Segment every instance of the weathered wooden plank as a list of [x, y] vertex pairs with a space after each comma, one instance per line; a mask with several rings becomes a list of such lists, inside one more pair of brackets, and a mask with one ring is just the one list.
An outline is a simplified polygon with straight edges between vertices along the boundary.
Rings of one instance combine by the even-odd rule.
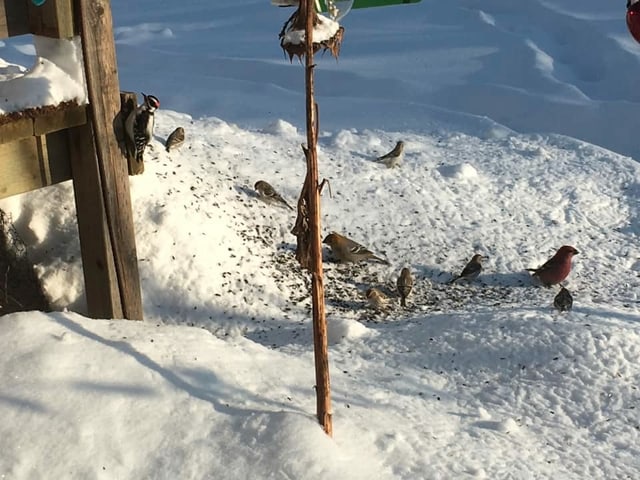
[[24, 116], [11, 120], [3, 119], [3, 123], [0, 123], [0, 144], [7, 143], [34, 135], [43, 135], [73, 127], [85, 124], [87, 121], [87, 106], [70, 104], [54, 108], [45, 107], [47, 108], [30, 109], [24, 112]]
[[30, 137], [0, 146], [0, 179], [0, 198], [4, 198], [13, 195], [30, 191], [47, 185], [46, 180], [42, 175], [41, 164], [41, 158], [42, 152], [35, 137]]
[[59, 135], [55, 134], [47, 137], [30, 137], [0, 145], [0, 198], [5, 198], [14, 195], [30, 191], [70, 179], [69, 155], [68, 142], [60, 140]]
[[114, 129], [114, 123], [120, 111], [120, 97], [110, 3], [106, 0], [79, 0], [79, 19], [81, 30], [85, 69], [96, 148], [106, 216], [115, 262], [115, 267], [124, 317], [131, 319], [142, 319], [143, 315], [136, 250], [134, 228], [126, 160], [120, 150]]
[[123, 314], [118, 285], [112, 248], [105, 210], [98, 162], [95, 149], [91, 124], [88, 124], [68, 130], [76, 209], [81, 247], [86, 298], [89, 316], [95, 318], [122, 318]]
[[38, 135], [43, 135], [52, 132], [85, 124], [87, 121], [86, 106], [80, 106], [72, 105], [36, 116], [34, 119], [33, 134]]
[[4, 0], [0, 2], [0, 38], [5, 38], [13, 36], [23, 35], [29, 33], [29, 26], [27, 8], [27, 3], [23, 0]]
[[62, 130], [51, 133], [46, 136], [48, 177], [52, 185], [71, 179], [72, 175], [70, 155], [71, 148], [68, 135], [66, 130]]
[[35, 6], [32, 2], [28, 2], [28, 13], [29, 29], [32, 34], [56, 38], [70, 38], [74, 36], [75, 31], [73, 13], [73, 0], [47, 0], [42, 6]]
[[51, 185], [51, 178], [49, 162], [49, 153], [47, 145], [47, 141], [46, 136], [42, 136], [38, 137], [35, 137], [35, 139], [40, 170], [40, 176], [41, 180], [44, 185]]
[[10, 143], [10, 142], [33, 136], [33, 120], [27, 117], [23, 117], [0, 125], [0, 144]]
[[31, 137], [3, 145], [0, 145], [0, 170], [2, 174], [0, 177], [0, 198], [3, 198], [35, 189], [41, 187], [43, 184], [40, 171], [40, 165], [38, 157], [38, 147], [35, 138]]

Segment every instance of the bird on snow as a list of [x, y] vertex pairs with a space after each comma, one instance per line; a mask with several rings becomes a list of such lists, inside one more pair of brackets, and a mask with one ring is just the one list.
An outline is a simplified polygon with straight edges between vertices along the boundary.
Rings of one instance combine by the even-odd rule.
[[400, 297], [400, 302], [402, 307], [406, 307], [406, 299], [412, 290], [414, 282], [410, 269], [405, 267], [401, 271], [400, 275], [397, 280], [397, 290]]
[[370, 288], [366, 290], [365, 295], [368, 301], [369, 305], [373, 308], [377, 310], [382, 310], [386, 308], [389, 303], [389, 299], [383, 292], [376, 288]]
[[366, 260], [375, 260], [388, 265], [388, 261], [375, 255], [365, 247], [358, 243], [346, 237], [335, 232], [332, 232], [324, 238], [323, 243], [328, 245], [337, 259], [342, 262], [358, 262]]
[[185, 137], [185, 133], [183, 127], [177, 127], [168, 137], [165, 144], [166, 150], [168, 153], [172, 149], [176, 149], [180, 147], [184, 143]]
[[555, 255], [541, 266], [537, 268], [527, 268], [526, 270], [533, 272], [532, 276], [537, 277], [543, 285], [548, 286], [555, 285], [565, 280], [571, 271], [572, 263], [571, 263], [573, 256], [579, 253], [574, 247], [565, 245], [559, 248]]
[[466, 265], [460, 274], [456, 277], [452, 279], [449, 283], [453, 283], [459, 280], [466, 280], [470, 281], [476, 279], [482, 271], [482, 262], [487, 258], [479, 254], [475, 254], [472, 258]]
[[268, 183], [265, 181], [261, 180], [255, 183], [254, 187], [256, 191], [262, 199], [268, 202], [274, 202], [279, 203], [285, 206], [291, 210], [294, 210], [294, 208], [284, 200], [282, 196]]
[[573, 298], [570, 292], [563, 286], [561, 286], [561, 290], [559, 292], [555, 297], [553, 302], [556, 309], [557, 309], [561, 312], [570, 311], [573, 305]]
[[402, 162], [404, 153], [404, 142], [399, 140], [393, 150], [388, 153], [377, 158], [377, 161], [382, 163], [388, 168], [392, 168], [398, 166]]

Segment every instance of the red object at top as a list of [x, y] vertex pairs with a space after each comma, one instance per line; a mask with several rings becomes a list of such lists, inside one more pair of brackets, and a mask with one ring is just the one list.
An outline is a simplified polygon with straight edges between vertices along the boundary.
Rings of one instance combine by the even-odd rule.
[[637, 1], [628, 7], [626, 16], [626, 20], [629, 31], [635, 40], [640, 43], [640, 1]]

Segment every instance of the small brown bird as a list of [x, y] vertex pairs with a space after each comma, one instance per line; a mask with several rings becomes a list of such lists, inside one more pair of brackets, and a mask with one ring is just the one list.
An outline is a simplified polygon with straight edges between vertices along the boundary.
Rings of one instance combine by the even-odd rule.
[[377, 310], [381, 310], [386, 309], [389, 303], [389, 299], [383, 292], [376, 288], [370, 288], [366, 290], [365, 295], [368, 301], [369, 305], [373, 308]]
[[294, 210], [294, 208], [284, 200], [282, 196], [277, 192], [275, 190], [270, 184], [265, 181], [261, 180], [255, 183], [254, 187], [256, 191], [262, 199], [268, 202], [272, 202], [279, 203], [287, 207], [291, 210]]
[[573, 305], [573, 298], [570, 292], [563, 286], [562, 286], [560, 291], [555, 297], [553, 302], [556, 309], [557, 309], [561, 312], [570, 311]]
[[358, 262], [366, 260], [375, 260], [388, 265], [388, 261], [375, 255], [369, 250], [360, 244], [346, 237], [335, 232], [332, 232], [324, 238], [323, 243], [328, 245], [337, 259], [342, 262]]
[[173, 149], [177, 149], [184, 143], [185, 137], [185, 133], [183, 127], [177, 127], [168, 137], [165, 144], [166, 150], [168, 152]]
[[396, 145], [392, 151], [384, 155], [377, 158], [378, 162], [384, 163], [387, 168], [392, 168], [398, 166], [402, 162], [404, 153], [404, 141], [398, 141]]
[[406, 299], [412, 290], [414, 282], [410, 269], [405, 267], [401, 271], [400, 275], [397, 280], [397, 287], [398, 293], [400, 297], [400, 302], [402, 307], [406, 307]]
[[579, 253], [574, 247], [565, 245], [559, 248], [555, 255], [546, 262], [540, 268], [527, 268], [526, 270], [534, 272], [533, 276], [538, 278], [542, 284], [548, 287], [559, 283], [566, 279], [571, 270], [573, 256]]
[[459, 275], [451, 280], [450, 283], [453, 283], [459, 280], [466, 280], [470, 281], [476, 279], [482, 271], [482, 262], [487, 258], [479, 254], [475, 254], [472, 258], [467, 264]]

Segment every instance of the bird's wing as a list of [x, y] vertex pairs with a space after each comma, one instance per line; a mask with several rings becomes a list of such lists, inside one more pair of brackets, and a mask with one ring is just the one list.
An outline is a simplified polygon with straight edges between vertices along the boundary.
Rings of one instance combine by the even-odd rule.
[[482, 265], [478, 262], [469, 262], [464, 268], [460, 276], [462, 277], [474, 274], [475, 273], [480, 272], [482, 268]]
[[372, 252], [362, 245], [350, 239], [346, 238], [345, 239], [345, 244], [350, 252], [354, 254], [372, 254]]

